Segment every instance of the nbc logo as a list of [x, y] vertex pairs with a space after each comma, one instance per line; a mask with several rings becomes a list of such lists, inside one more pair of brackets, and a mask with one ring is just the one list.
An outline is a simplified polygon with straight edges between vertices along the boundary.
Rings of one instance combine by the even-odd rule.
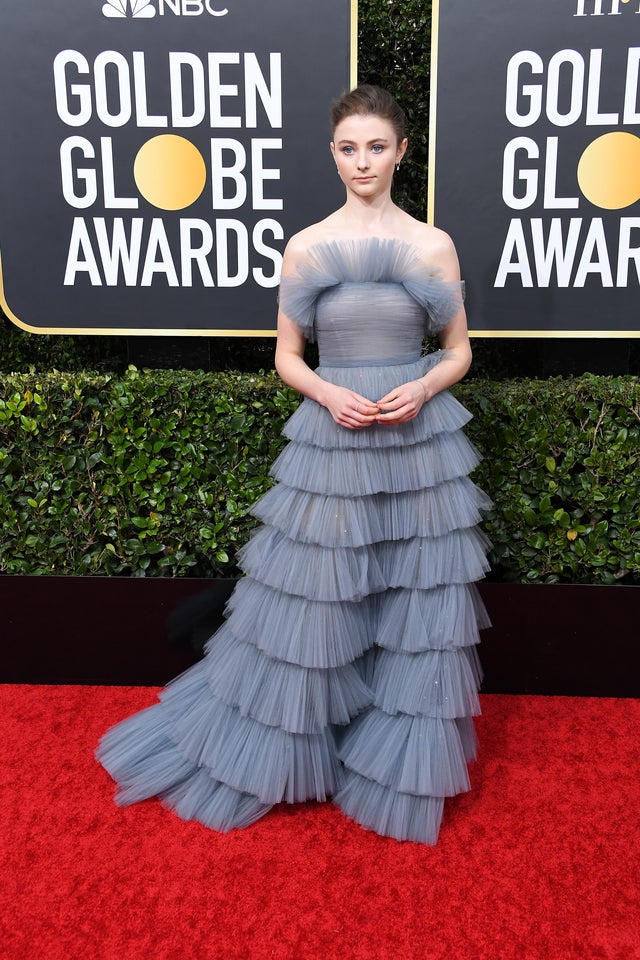
[[156, 11], [149, 0], [108, 0], [102, 7], [102, 12], [105, 17], [112, 18], [123, 18], [129, 16], [136, 18], [151, 18], [156, 15]]
[[[103, 15], [108, 18], [136, 18], [147, 19], [155, 17], [157, 12], [160, 17], [169, 12], [175, 16], [198, 16], [206, 13], [215, 17], [221, 17], [227, 15], [229, 11], [219, 0], [157, 0], [157, 10], [150, 0], [107, 0], [103, 3], [102, 10]], [[215, 8], [219, 2], [221, 9]]]

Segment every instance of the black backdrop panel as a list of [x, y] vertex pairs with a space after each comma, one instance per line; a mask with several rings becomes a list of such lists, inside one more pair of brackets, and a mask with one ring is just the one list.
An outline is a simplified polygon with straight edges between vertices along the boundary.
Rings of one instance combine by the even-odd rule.
[[38, 332], [226, 334], [273, 332], [281, 257], [286, 238], [306, 224], [324, 216], [340, 202], [341, 194], [329, 153], [329, 102], [351, 84], [354, 58], [353, 0], [325, 0], [317, 5], [288, 0], [74, 0], [22, 0], [3, 8], [0, 48], [0, 254], [2, 258], [1, 304], [15, 323]]
[[467, 286], [469, 323], [472, 332], [491, 336], [640, 337], [640, 6], [637, 0], [537, 0], [531, 3], [514, 3], [509, 0], [435, 0], [434, 58], [436, 83], [432, 83], [432, 154], [430, 196], [431, 219], [454, 236]]

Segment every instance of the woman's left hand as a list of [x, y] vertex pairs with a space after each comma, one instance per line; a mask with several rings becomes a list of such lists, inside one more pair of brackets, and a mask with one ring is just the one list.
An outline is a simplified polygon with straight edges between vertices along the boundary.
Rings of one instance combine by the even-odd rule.
[[427, 399], [427, 389], [421, 381], [414, 380], [406, 383], [394, 389], [377, 402], [380, 412], [376, 422], [383, 424], [387, 423], [400, 424], [411, 420], [415, 418]]

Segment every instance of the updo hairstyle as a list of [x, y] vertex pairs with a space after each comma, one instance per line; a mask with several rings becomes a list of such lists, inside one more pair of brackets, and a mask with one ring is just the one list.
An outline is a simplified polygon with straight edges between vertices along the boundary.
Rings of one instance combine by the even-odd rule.
[[389, 122], [393, 128], [398, 140], [398, 145], [405, 137], [406, 118], [404, 112], [391, 94], [386, 90], [378, 86], [366, 84], [361, 84], [352, 90], [345, 93], [333, 102], [331, 109], [331, 122], [332, 136], [338, 125], [344, 120], [354, 115], [365, 116], [377, 116]]

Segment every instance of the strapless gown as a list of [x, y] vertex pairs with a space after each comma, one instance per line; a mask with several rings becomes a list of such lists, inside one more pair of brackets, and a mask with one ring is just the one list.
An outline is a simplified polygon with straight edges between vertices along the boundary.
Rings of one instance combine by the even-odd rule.
[[[467, 766], [477, 750], [472, 716], [478, 713], [478, 629], [489, 624], [474, 584], [487, 571], [487, 539], [477, 525], [490, 502], [468, 477], [479, 456], [461, 430], [471, 415], [445, 390], [426, 403], [413, 421], [399, 426], [375, 425], [359, 431], [338, 427], [324, 407], [306, 398], [284, 427], [288, 443], [271, 468], [275, 483], [253, 509], [261, 524], [238, 556], [244, 574], [227, 604], [225, 624], [208, 641], [205, 657], [168, 685], [154, 705], [114, 726], [101, 740], [96, 755], [118, 784], [116, 802], [125, 805], [156, 796], [177, 814], [220, 831], [247, 826], [277, 803], [332, 799], [347, 816], [382, 835], [431, 844], [437, 841], [445, 797], [470, 789]], [[422, 355], [424, 336], [442, 329], [461, 307], [461, 287], [425, 270], [412, 247], [400, 241], [375, 239], [320, 243], [311, 249], [297, 276], [282, 280], [280, 305], [308, 338], [318, 340], [320, 376], [376, 400], [401, 383], [419, 378], [442, 359], [441, 352]]]

